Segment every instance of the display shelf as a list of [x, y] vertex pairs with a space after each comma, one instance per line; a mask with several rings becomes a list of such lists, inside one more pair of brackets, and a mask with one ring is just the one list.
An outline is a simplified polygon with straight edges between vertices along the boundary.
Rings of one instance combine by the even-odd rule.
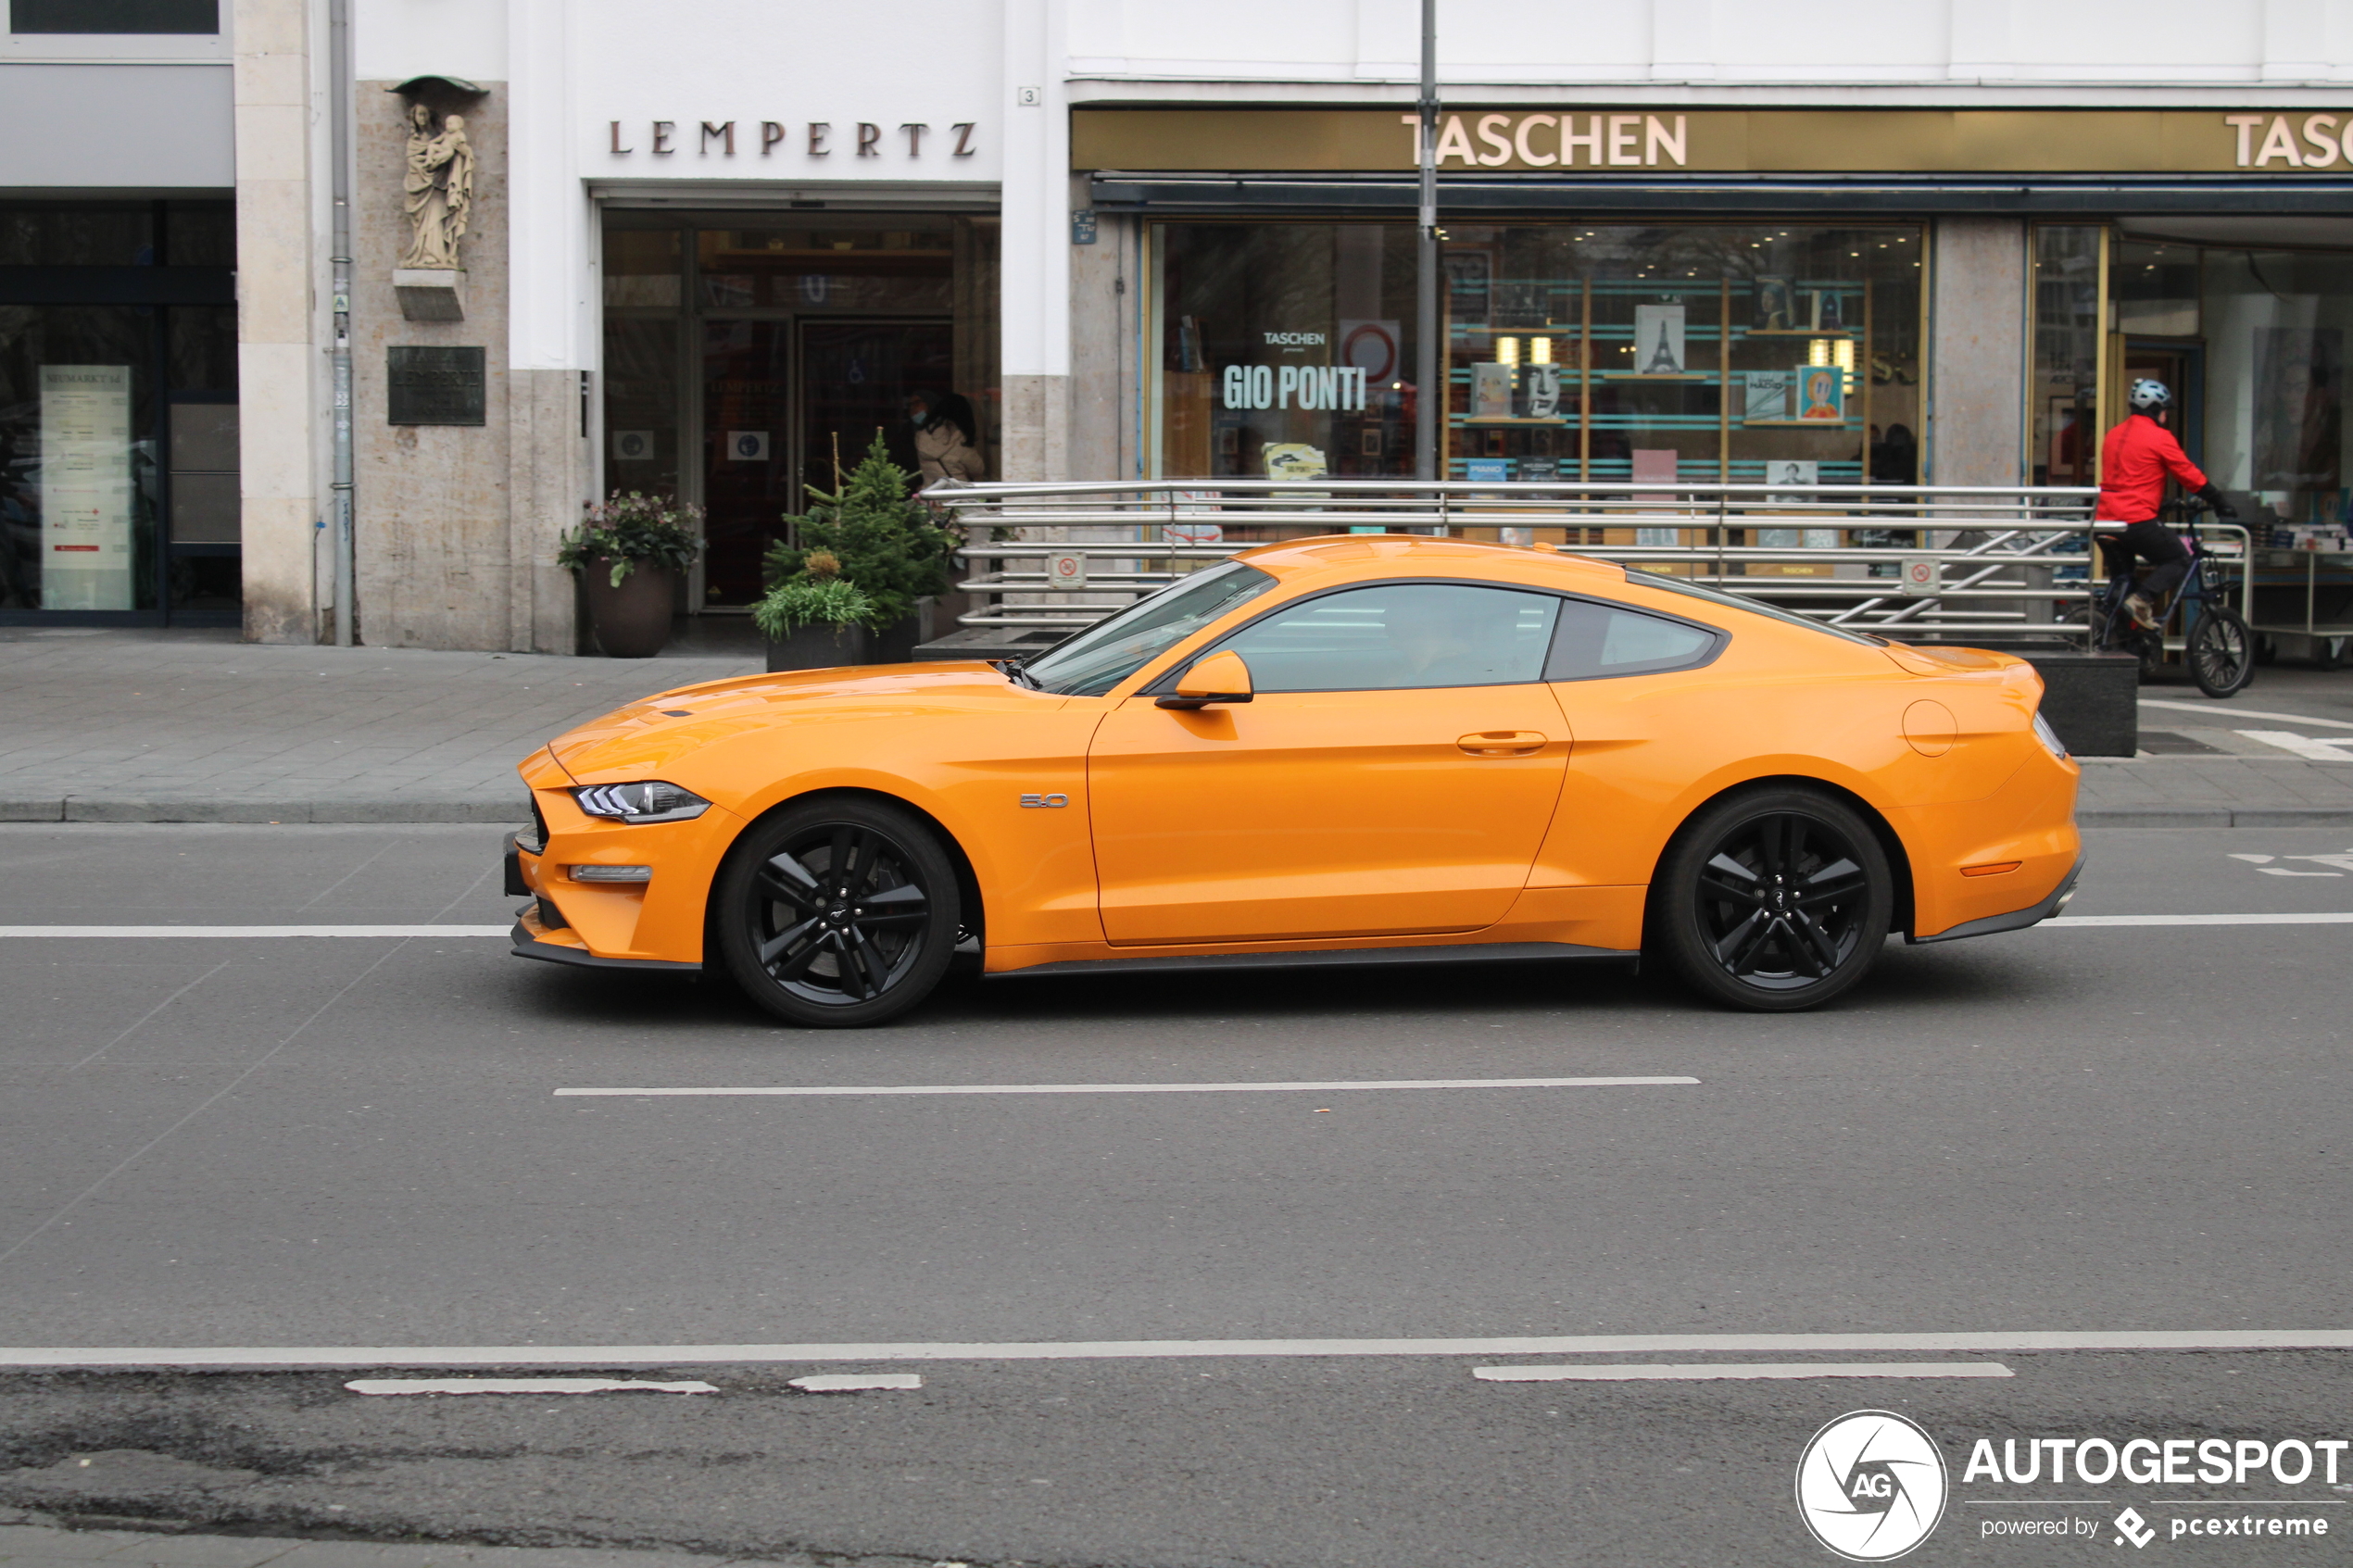
[[1718, 380], [1717, 372], [1698, 371], [1658, 373], [1598, 370], [1592, 371], [1593, 379], [1614, 381], [1684, 382], [1714, 382]]
[[1855, 340], [1858, 335], [1856, 332], [1845, 329], [1745, 329], [1734, 328], [1734, 332], [1737, 337], [1778, 337], [1784, 336], [1805, 338], [1841, 338]]
[[1850, 430], [1856, 428], [1853, 421], [1843, 419], [1835, 420], [1818, 419], [1785, 419], [1781, 420], [1763, 419], [1750, 420], [1744, 419], [1738, 422], [1743, 428], [1792, 428], [1834, 430]]
[[1568, 427], [1576, 422], [1573, 417], [1567, 416], [1548, 419], [1527, 417], [1466, 417], [1455, 418], [1453, 422], [1456, 428], [1472, 426], [1504, 428], [1556, 429]]

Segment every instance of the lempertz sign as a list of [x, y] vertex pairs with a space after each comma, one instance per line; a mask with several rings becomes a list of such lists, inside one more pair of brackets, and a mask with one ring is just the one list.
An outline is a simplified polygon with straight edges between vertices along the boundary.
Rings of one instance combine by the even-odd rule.
[[[1677, 171], [2237, 173], [2268, 178], [2353, 169], [2353, 105], [2295, 110], [2102, 110], [1464, 108], [1441, 115], [1437, 162], [1441, 171], [1541, 170], [1577, 172]], [[1186, 109], [1080, 108], [1072, 115], [1072, 167], [1131, 171], [1408, 170], [1416, 167], [1417, 116], [1384, 109]]]

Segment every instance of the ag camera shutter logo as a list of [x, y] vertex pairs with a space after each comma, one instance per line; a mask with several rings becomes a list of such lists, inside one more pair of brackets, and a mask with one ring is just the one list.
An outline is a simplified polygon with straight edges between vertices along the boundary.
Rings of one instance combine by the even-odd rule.
[[1851, 1562], [1878, 1562], [1900, 1558], [1924, 1541], [1939, 1524], [1948, 1498], [1948, 1476], [1941, 1451], [1924, 1429], [1899, 1414], [1864, 1410], [1843, 1416], [1823, 1426], [1807, 1444], [1796, 1469], [1796, 1501], [1808, 1529], [1827, 1549]]

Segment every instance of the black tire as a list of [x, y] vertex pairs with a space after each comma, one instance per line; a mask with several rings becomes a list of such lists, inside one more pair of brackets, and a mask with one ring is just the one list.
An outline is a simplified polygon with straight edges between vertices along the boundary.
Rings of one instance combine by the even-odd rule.
[[1718, 1003], [1748, 1010], [1790, 1011], [1817, 1007], [1845, 992], [1867, 973], [1885, 943], [1894, 904], [1894, 877], [1876, 834], [1853, 808], [1825, 792], [1800, 786], [1764, 786], [1727, 797], [1703, 809], [1680, 831], [1664, 859], [1654, 893], [1653, 940], [1688, 985]]
[[713, 889], [713, 926], [727, 970], [749, 997], [782, 1019], [806, 1027], [862, 1027], [887, 1022], [918, 1004], [937, 985], [951, 960], [961, 917], [954, 870], [932, 830], [911, 813], [882, 802], [856, 797], [820, 798], [786, 809], [755, 825], [731, 851]]
[[2238, 612], [2221, 607], [2206, 607], [2190, 633], [2183, 659], [2199, 690], [2211, 698], [2226, 698], [2244, 689], [2253, 680], [2256, 669], [2256, 644], [2254, 636]]
[[2334, 671], [2345, 668], [2349, 651], [2353, 651], [2353, 638], [2322, 636], [2313, 639], [2313, 661], [2316, 668], [2325, 671]]

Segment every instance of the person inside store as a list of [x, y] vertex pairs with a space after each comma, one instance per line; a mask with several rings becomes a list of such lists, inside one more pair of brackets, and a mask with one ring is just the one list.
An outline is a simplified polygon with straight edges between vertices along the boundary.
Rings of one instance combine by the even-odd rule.
[[977, 423], [971, 401], [958, 393], [917, 392], [908, 397], [905, 410], [914, 428], [914, 441], [924, 489], [947, 479], [970, 483], [986, 478], [986, 463], [977, 447]]
[[2095, 525], [2123, 523], [2121, 533], [2099, 532], [2105, 564], [2111, 576], [2129, 570], [2135, 559], [2148, 562], [2151, 570], [2124, 599], [2124, 611], [2140, 623], [2156, 624], [2167, 596], [2187, 577], [2191, 558], [2180, 539], [2157, 518], [2169, 475], [2207, 502], [2220, 521], [2236, 521], [2235, 512], [2205, 473], [2191, 462], [2170, 427], [2171, 395], [2163, 383], [2143, 378], [2133, 383], [2127, 396], [2131, 413], [2104, 437]]

